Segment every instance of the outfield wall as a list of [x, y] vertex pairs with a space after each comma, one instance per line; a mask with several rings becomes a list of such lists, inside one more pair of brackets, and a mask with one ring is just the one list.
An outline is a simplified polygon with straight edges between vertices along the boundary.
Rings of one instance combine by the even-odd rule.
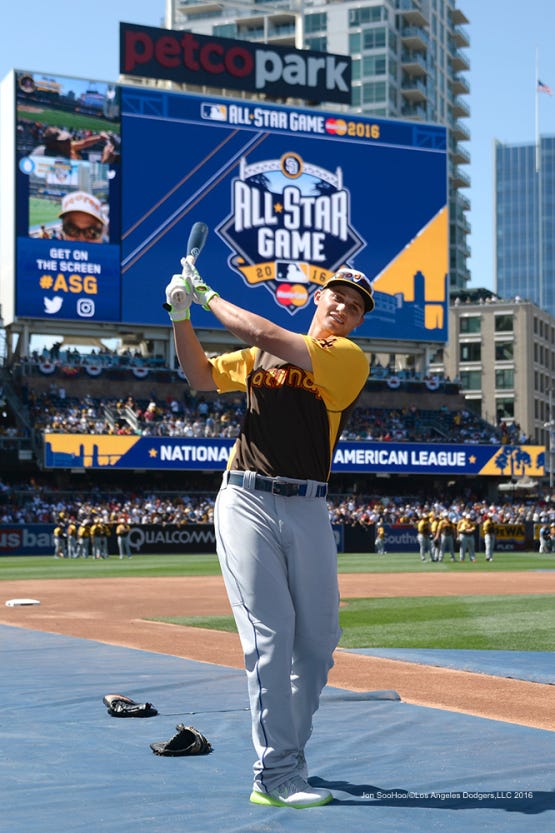
[[[183, 554], [216, 553], [216, 542], [214, 528], [211, 524], [183, 525], [132, 525], [130, 535], [131, 550], [135, 554]], [[33, 555], [54, 556], [54, 524], [24, 524], [0, 525], [0, 556]], [[499, 525], [495, 550], [502, 552], [537, 550], [539, 524], [526, 522], [512, 525]], [[348, 525], [337, 524], [333, 528], [339, 553], [375, 552], [375, 525], [364, 526], [360, 524]], [[408, 525], [385, 525], [387, 553], [419, 551], [415, 527]], [[108, 537], [109, 555], [118, 554], [114, 529]], [[483, 551], [483, 542], [477, 530], [475, 542], [477, 551]]]

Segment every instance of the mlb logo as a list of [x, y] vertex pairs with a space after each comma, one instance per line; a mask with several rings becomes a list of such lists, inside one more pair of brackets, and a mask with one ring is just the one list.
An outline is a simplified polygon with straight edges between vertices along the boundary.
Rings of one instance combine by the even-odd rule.
[[201, 103], [201, 117], [206, 120], [225, 121], [227, 120], [227, 106], [223, 104]]

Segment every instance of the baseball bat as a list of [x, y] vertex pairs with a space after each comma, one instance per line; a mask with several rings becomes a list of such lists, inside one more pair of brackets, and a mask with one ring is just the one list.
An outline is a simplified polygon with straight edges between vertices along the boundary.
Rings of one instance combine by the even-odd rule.
[[194, 265], [205, 245], [208, 234], [208, 226], [202, 222], [195, 222], [191, 228], [187, 244], [187, 251], [186, 258]]
[[[194, 223], [190, 231], [187, 243], [186, 258], [193, 266], [195, 264], [203, 249], [208, 235], [208, 226], [204, 223], [199, 221]], [[163, 303], [163, 308], [170, 312], [171, 308], [167, 303]]]

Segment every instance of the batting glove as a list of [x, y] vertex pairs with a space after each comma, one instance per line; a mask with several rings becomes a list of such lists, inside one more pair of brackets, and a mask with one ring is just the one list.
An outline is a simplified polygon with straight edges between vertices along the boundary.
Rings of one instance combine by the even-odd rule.
[[183, 278], [192, 291], [192, 300], [196, 303], [201, 305], [204, 309], [209, 311], [209, 302], [215, 297], [219, 297], [219, 294], [205, 283], [195, 267], [185, 258], [180, 261], [183, 268], [182, 274]]
[[171, 282], [165, 287], [166, 301], [162, 306], [168, 311], [171, 322], [176, 322], [190, 319], [190, 307], [193, 299], [193, 295], [189, 283], [180, 275], [173, 275]]

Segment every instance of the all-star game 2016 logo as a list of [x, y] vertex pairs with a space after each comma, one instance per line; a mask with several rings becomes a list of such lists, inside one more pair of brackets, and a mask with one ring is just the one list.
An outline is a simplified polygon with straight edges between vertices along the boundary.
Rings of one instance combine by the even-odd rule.
[[343, 185], [341, 168], [337, 168], [335, 173], [304, 162], [297, 153], [285, 153], [279, 160], [266, 160], [247, 165], [245, 158], [241, 159], [239, 175], [232, 183], [232, 211], [217, 231], [235, 253], [229, 257], [229, 266], [241, 274], [246, 283], [252, 286], [262, 285], [274, 296], [276, 303], [293, 315], [307, 305], [315, 292], [332, 274], [366, 245], [350, 223], [350, 193]]

